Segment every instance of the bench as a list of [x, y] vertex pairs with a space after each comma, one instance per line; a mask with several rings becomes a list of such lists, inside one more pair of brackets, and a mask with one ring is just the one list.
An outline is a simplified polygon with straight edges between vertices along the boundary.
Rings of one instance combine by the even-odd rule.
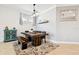
[[21, 44], [21, 48], [22, 50], [27, 48], [28, 38], [25, 38], [21, 36], [19, 37], [18, 38], [18, 44]]

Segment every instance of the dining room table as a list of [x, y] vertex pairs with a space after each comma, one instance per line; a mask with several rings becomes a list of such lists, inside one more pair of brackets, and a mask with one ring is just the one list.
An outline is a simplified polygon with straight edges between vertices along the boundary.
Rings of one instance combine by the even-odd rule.
[[[22, 32], [20, 33], [26, 35], [24, 36], [29, 38], [29, 42], [32, 42], [33, 37], [39, 35], [41, 37], [41, 41], [42, 39], [46, 44], [46, 40], [45, 33], [39, 32], [41, 33], [37, 32]], [[44, 39], [45, 40], [43, 40], [43, 39]]]

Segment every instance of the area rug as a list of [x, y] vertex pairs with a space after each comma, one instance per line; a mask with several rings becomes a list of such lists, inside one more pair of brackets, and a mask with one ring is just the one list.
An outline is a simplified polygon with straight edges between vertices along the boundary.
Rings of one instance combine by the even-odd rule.
[[45, 55], [49, 53], [53, 50], [56, 49], [57, 45], [51, 42], [42, 43], [40, 46], [35, 47], [31, 45], [31, 43], [28, 44], [28, 48], [23, 50], [21, 50], [21, 45], [18, 45], [16, 41], [14, 44], [14, 48], [17, 55]]

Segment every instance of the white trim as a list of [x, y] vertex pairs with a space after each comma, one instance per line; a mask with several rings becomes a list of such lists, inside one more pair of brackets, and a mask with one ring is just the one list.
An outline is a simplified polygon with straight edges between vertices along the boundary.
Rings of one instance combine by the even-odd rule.
[[79, 42], [69, 42], [63, 41], [59, 41], [49, 40], [52, 42], [60, 44], [79, 44]]

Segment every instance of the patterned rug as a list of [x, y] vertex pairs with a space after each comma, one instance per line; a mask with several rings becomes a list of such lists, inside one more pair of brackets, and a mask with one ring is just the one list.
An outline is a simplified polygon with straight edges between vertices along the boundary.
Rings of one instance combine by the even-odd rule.
[[55, 47], [57, 47], [59, 46], [55, 44], [50, 42], [44, 43], [43, 43], [39, 46], [35, 47], [31, 45], [31, 43], [28, 44], [28, 48], [23, 50], [21, 50], [21, 45], [18, 45], [16, 41], [14, 44], [14, 48], [17, 55], [45, 55], [49, 53], [53, 50], [57, 48]]

